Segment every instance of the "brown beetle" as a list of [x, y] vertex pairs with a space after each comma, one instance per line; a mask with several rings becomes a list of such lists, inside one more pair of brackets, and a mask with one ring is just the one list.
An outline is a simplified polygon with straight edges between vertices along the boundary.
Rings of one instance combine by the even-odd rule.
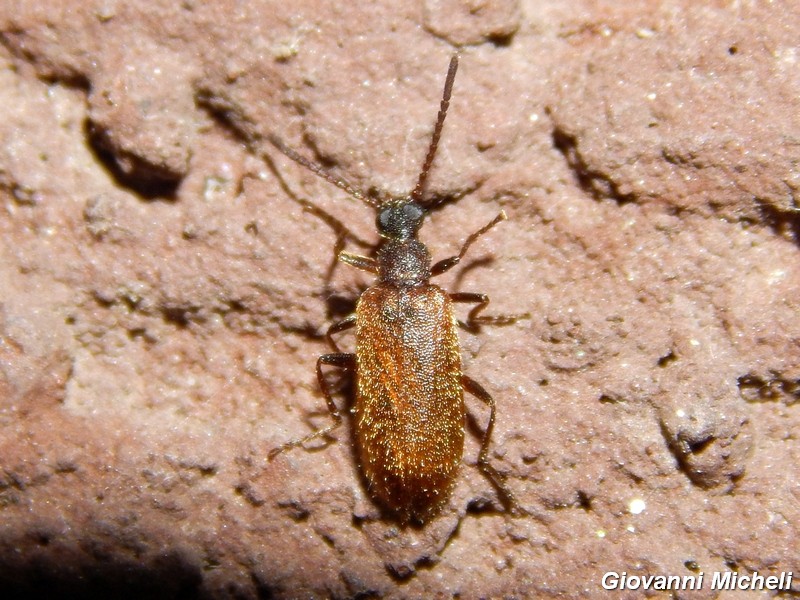
[[[488, 453], [495, 417], [495, 402], [482, 386], [462, 373], [457, 325], [473, 330], [483, 323], [508, 324], [521, 317], [479, 316], [489, 303], [488, 295], [473, 293], [448, 293], [428, 281], [457, 265], [473, 242], [506, 217], [504, 212], [466, 239], [458, 254], [431, 265], [430, 253], [417, 236], [426, 213], [434, 204], [423, 200], [423, 192], [441, 135], [458, 63], [458, 56], [451, 57], [441, 104], [429, 149], [414, 190], [407, 196], [382, 200], [362, 193], [344, 180], [330, 175], [272, 136], [269, 141], [286, 156], [376, 209], [378, 232], [383, 239], [375, 258], [340, 252], [340, 261], [377, 275], [377, 282], [360, 296], [355, 313], [328, 328], [326, 338], [335, 352], [318, 357], [317, 377], [333, 421], [331, 425], [302, 438], [270, 451], [269, 460], [286, 450], [328, 434], [341, 424], [342, 418], [323, 373], [322, 365], [331, 365], [356, 373], [355, 434], [359, 462], [371, 496], [395, 514], [400, 522], [425, 522], [439, 510], [451, 493], [463, 453], [466, 410], [463, 395], [464, 389], [491, 407], [477, 465], [501, 493], [514, 511], [519, 508], [497, 471], [489, 464]], [[341, 353], [331, 335], [356, 326], [356, 354]], [[465, 324], [458, 321], [453, 310], [453, 302], [474, 303]]]

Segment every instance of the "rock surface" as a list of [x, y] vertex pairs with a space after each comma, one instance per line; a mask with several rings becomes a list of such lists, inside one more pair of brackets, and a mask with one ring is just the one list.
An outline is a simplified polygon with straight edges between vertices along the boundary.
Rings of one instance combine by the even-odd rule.
[[[2, 0], [0, 4], [0, 200], [0, 584], [4, 597], [28, 597], [41, 590], [108, 597], [602, 597], [601, 577], [609, 570], [639, 575], [800, 571], [800, 483], [800, 251], [800, 81], [797, 3], [572, 2], [369, 3], [360, 7], [301, 0], [289, 3], [74, 0], [57, 3]], [[307, 198], [351, 227], [362, 242], [376, 242], [371, 211], [275, 152], [264, 140], [270, 132], [360, 188], [405, 193], [413, 187], [431, 134], [448, 59], [459, 44], [462, 57], [452, 102], [429, 193], [459, 198], [431, 216], [422, 234], [437, 259], [449, 255], [503, 207], [511, 218], [475, 244], [463, 267], [437, 281], [448, 290], [490, 292], [493, 314], [530, 312], [532, 318], [462, 337], [465, 370], [493, 394], [498, 406], [491, 460], [532, 517], [509, 519], [489, 482], [475, 468], [479, 436], [469, 436], [461, 477], [448, 507], [424, 528], [402, 528], [383, 518], [361, 485], [346, 426], [330, 442], [265, 460], [269, 450], [327, 421], [313, 368], [328, 324], [344, 317], [371, 277], [341, 264], [330, 272], [336, 233], [301, 204]], [[477, 435], [489, 415], [480, 402], [467, 398]], [[691, 597], [715, 598], [709, 587]], [[350, 238], [347, 249], [367, 252]]]

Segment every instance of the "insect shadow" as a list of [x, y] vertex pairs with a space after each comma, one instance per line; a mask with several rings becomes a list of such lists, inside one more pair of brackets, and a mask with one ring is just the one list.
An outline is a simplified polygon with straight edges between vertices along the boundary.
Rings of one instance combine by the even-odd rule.
[[[426, 214], [443, 203], [442, 198], [425, 199], [425, 188], [440, 140], [458, 66], [458, 55], [452, 56], [433, 134], [414, 190], [397, 198], [371, 189], [367, 194], [296, 152], [272, 134], [267, 140], [285, 156], [376, 210], [376, 226], [382, 242], [367, 256], [344, 251], [347, 240], [371, 249], [343, 223], [307, 200], [297, 199], [304, 209], [325, 221], [336, 234], [334, 258], [326, 276], [328, 283], [338, 260], [356, 268], [376, 275], [376, 282], [361, 294], [352, 313], [328, 328], [325, 338], [333, 351], [317, 358], [317, 377], [332, 423], [269, 451], [268, 459], [317, 439], [326, 438], [342, 424], [342, 414], [332, 397], [344, 384], [330, 384], [322, 367], [339, 367], [353, 384], [354, 450], [367, 491], [373, 499], [401, 524], [421, 525], [436, 515], [452, 493], [463, 454], [467, 413], [464, 401], [465, 390], [489, 407], [490, 415], [482, 436], [477, 466], [499, 493], [506, 508], [514, 514], [525, 514], [501, 475], [488, 459], [495, 418], [495, 400], [479, 383], [462, 372], [458, 327], [475, 332], [483, 325], [508, 325], [530, 315], [492, 316], [481, 314], [490, 302], [487, 294], [468, 292], [447, 292], [429, 281], [458, 265], [474, 242], [507, 217], [504, 211], [466, 238], [458, 254], [433, 263], [427, 247], [417, 238]], [[333, 336], [355, 327], [355, 353], [342, 352]], [[465, 322], [456, 318], [453, 304], [472, 304]], [[266, 157], [285, 190], [290, 192], [271, 159]]]

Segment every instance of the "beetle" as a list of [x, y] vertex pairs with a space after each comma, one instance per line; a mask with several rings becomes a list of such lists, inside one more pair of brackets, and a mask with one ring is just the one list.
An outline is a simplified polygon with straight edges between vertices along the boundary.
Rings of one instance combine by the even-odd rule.
[[[354, 429], [358, 460], [369, 494], [404, 524], [411, 521], [422, 524], [437, 514], [452, 492], [463, 453], [466, 412], [464, 397], [465, 390], [490, 408], [489, 422], [484, 432], [477, 463], [479, 468], [499, 491], [513, 512], [520, 512], [519, 505], [488, 457], [495, 416], [495, 403], [491, 395], [474, 380], [462, 372], [457, 326], [475, 331], [482, 323], [509, 324], [525, 316], [481, 316], [490, 299], [481, 293], [447, 292], [429, 280], [457, 266], [476, 239], [507, 218], [504, 211], [465, 240], [458, 254], [432, 264], [430, 253], [417, 236], [426, 215], [436, 204], [422, 197], [440, 140], [458, 66], [458, 55], [451, 58], [433, 135], [415, 187], [408, 196], [380, 198], [362, 193], [343, 179], [335, 177], [293, 150], [272, 134], [267, 139], [284, 155], [377, 210], [376, 227], [382, 240], [374, 257], [338, 252], [338, 260], [377, 276], [377, 281], [359, 296], [354, 313], [329, 327], [325, 336], [333, 352], [319, 357], [315, 371], [332, 420], [331, 425], [269, 451], [268, 461], [282, 452], [327, 435], [341, 425], [342, 417], [323, 372], [323, 366], [337, 367], [355, 375]], [[332, 336], [355, 327], [355, 353], [342, 353]], [[453, 303], [474, 303], [464, 324], [456, 318]]]

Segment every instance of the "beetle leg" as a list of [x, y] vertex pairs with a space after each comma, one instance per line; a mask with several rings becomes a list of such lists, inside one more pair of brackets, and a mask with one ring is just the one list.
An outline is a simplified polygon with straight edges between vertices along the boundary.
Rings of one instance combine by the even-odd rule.
[[363, 247], [369, 247], [368, 243], [362, 240], [357, 236], [343, 223], [323, 209], [304, 199], [298, 198], [297, 200], [304, 210], [314, 215], [328, 225], [336, 235], [333, 251], [333, 257], [327, 271], [325, 279], [326, 285], [329, 285], [332, 279], [334, 271], [338, 262], [338, 258], [345, 246], [347, 239], [350, 239]]
[[464, 256], [470, 247], [478, 238], [500, 222], [507, 219], [506, 211], [501, 211], [491, 222], [469, 236], [465, 241], [460, 250], [458, 255], [452, 256], [439, 261], [432, 266], [431, 271], [431, 276], [437, 276], [447, 271], [457, 265]]
[[515, 315], [486, 315], [480, 316], [480, 314], [488, 305], [490, 301], [489, 296], [481, 293], [461, 292], [450, 293], [450, 297], [454, 302], [465, 303], [472, 303], [477, 304], [469, 312], [466, 323], [459, 321], [459, 325], [463, 328], [474, 333], [482, 324], [497, 325], [509, 325], [521, 319], [530, 318], [530, 314], [526, 313]]
[[370, 272], [374, 274], [378, 274], [379, 270], [378, 262], [373, 258], [354, 254], [347, 252], [340, 252], [338, 256], [339, 260], [360, 270]]
[[342, 354], [336, 343], [332, 337], [333, 334], [348, 330], [355, 326], [356, 322], [356, 316], [354, 312], [341, 321], [330, 326], [326, 333], [326, 339], [333, 350], [335, 354]]
[[488, 458], [489, 448], [495, 420], [495, 402], [491, 395], [477, 382], [466, 375], [461, 376], [462, 385], [465, 390], [489, 406], [490, 410], [489, 421], [484, 433], [478, 458], [478, 467], [500, 493], [510, 510], [514, 514], [524, 514], [525, 512], [518, 503], [514, 495], [505, 483], [504, 478], [489, 462]]
[[320, 387], [326, 400], [328, 410], [333, 420], [331, 424], [304, 437], [284, 444], [271, 450], [268, 454], [268, 461], [272, 461], [277, 455], [290, 449], [304, 445], [310, 441], [329, 434], [341, 425], [342, 419], [340, 411], [334, 402], [328, 383], [325, 379], [322, 369], [322, 365], [329, 365], [352, 371], [355, 367], [355, 354], [336, 353], [334, 354], [326, 354], [319, 357], [317, 363], [317, 375]]
[[[300, 205], [304, 211], [311, 213], [329, 226], [336, 235], [333, 252], [333, 259], [328, 268], [325, 279], [326, 285], [330, 284], [340, 253], [344, 248], [348, 238], [363, 248], [370, 248], [371, 244], [361, 238], [349, 229], [345, 224], [322, 208], [299, 196], [291, 189], [271, 156], [267, 153], [262, 154], [268, 167], [276, 177], [281, 188], [286, 192], [287, 196]], [[325, 173], [318, 167], [287, 146], [274, 135], [269, 135], [269, 141], [288, 157], [344, 190], [350, 193], [354, 191], [360, 195], [360, 193], [344, 180]]]

